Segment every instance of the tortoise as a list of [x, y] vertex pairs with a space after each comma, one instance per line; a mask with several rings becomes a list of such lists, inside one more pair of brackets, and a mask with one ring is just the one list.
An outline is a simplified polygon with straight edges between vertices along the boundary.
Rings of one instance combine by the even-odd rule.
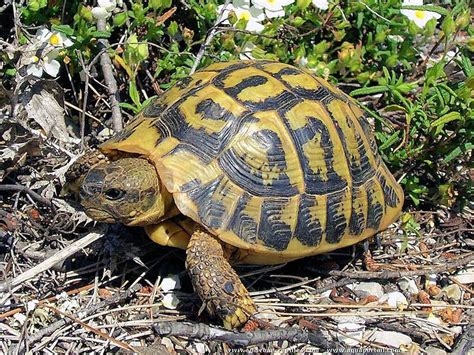
[[120, 132], [99, 147], [101, 155], [86, 157], [80, 163], [92, 168], [82, 177], [80, 191], [81, 203], [90, 217], [100, 221], [122, 223], [129, 226], [144, 226], [149, 237], [158, 244], [186, 249], [186, 265], [195, 291], [203, 301], [209, 313], [221, 318], [226, 328], [236, 328], [244, 324], [256, 310], [250, 295], [230, 263], [277, 264], [330, 251], [357, 243], [388, 227], [400, 214], [404, 198], [402, 190], [381, 159], [365, 113], [354, 100], [327, 82], [302, 69], [278, 62], [257, 60], [215, 63], [180, 81], [145, 108]]

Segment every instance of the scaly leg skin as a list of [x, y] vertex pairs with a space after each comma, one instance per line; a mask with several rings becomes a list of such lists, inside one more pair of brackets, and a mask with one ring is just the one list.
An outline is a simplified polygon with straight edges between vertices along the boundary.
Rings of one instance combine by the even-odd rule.
[[231, 329], [242, 326], [248, 320], [250, 316], [256, 312], [256, 307], [247, 290], [229, 263], [225, 256], [222, 244], [214, 237], [199, 227], [192, 235], [187, 249], [186, 266], [191, 278], [193, 286], [195, 291], [205, 304], [208, 311], [212, 316], [217, 316], [223, 320], [224, 328]]

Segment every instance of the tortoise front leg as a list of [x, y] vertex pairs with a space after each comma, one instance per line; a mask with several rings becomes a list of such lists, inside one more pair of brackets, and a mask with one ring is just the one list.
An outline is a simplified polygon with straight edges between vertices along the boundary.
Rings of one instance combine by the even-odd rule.
[[199, 227], [192, 235], [187, 249], [186, 266], [191, 277], [192, 283], [195, 291], [203, 301], [209, 313], [213, 316], [217, 316], [222, 319], [225, 328], [230, 329], [243, 325], [256, 310], [256, 308], [247, 290], [229, 263], [225, 255], [223, 247], [219, 240]]

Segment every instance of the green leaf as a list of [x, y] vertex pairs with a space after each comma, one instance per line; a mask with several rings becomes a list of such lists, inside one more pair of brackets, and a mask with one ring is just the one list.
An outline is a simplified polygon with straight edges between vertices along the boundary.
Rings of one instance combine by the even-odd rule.
[[52, 25], [52, 29], [59, 32], [63, 33], [68, 36], [72, 36], [74, 33], [74, 29], [72, 28], [68, 25]]
[[352, 96], [368, 95], [373, 94], [382, 93], [386, 92], [390, 90], [388, 86], [374, 86], [372, 87], [362, 88], [354, 90], [349, 94]]
[[473, 149], [474, 147], [474, 143], [468, 142], [457, 147], [453, 150], [443, 159], [443, 163], [448, 163], [460, 155], [465, 153]]
[[435, 12], [437, 13], [445, 16], [449, 15], [449, 10], [446, 9], [440, 6], [432, 5], [405, 5], [400, 8], [402, 9], [412, 10], [427, 11]]
[[389, 112], [401, 111], [406, 112], [406, 111], [405, 107], [399, 105], [393, 104], [389, 105], [388, 105], [383, 108], [384, 111]]
[[132, 100], [136, 106], [141, 107], [140, 96], [136, 86], [136, 84], [133, 80], [129, 82], [129, 95]]
[[114, 26], [120, 27], [120, 26], [124, 25], [128, 18], [128, 16], [127, 12], [123, 12], [118, 14], [113, 18], [113, 22]]
[[111, 37], [111, 33], [107, 31], [92, 31], [91, 34], [91, 36], [98, 38], [109, 38]]
[[131, 111], [135, 114], [139, 112], [139, 109], [135, 106], [128, 103], [122, 102], [123, 103], [119, 103], [119, 106], [123, 108], [131, 110]]
[[380, 146], [380, 150], [383, 150], [391, 146], [398, 140], [398, 136], [399, 136], [401, 131], [396, 131]]
[[447, 123], [452, 121], [461, 119], [461, 116], [459, 112], [451, 112], [446, 114], [434, 121], [430, 124], [431, 127], [435, 127], [441, 125], [443, 125]]

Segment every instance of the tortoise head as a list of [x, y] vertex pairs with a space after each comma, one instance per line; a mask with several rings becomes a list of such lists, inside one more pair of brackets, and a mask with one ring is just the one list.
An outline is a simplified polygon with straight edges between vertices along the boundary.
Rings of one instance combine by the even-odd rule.
[[142, 226], [156, 223], [172, 209], [173, 203], [172, 197], [163, 186], [155, 168], [151, 163], [144, 159], [138, 158], [123, 158], [112, 162], [103, 162], [93, 167], [84, 177], [80, 190], [81, 203], [85, 209], [87, 215], [96, 220], [111, 223], [117, 222], [132, 226]]

